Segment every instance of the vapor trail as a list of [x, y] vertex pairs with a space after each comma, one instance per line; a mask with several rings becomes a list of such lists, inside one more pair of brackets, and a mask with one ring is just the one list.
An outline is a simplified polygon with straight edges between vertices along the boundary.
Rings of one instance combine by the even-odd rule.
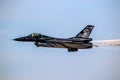
[[93, 45], [97, 47], [102, 46], [120, 46], [120, 39], [118, 40], [100, 40], [92, 41]]

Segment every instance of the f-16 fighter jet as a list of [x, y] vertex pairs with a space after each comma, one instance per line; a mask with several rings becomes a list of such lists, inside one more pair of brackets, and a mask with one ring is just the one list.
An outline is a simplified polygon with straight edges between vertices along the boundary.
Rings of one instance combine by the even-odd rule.
[[64, 48], [68, 49], [68, 52], [74, 52], [79, 50], [77, 49], [85, 49], [92, 48], [93, 46], [92, 42], [91, 44], [92, 38], [89, 38], [91, 32], [94, 27], [95, 26], [89, 25], [87, 25], [84, 29], [75, 36], [70, 38], [64, 39], [66, 38], [57, 38], [44, 35], [43, 35], [39, 33], [33, 33], [27, 36], [14, 39], [16, 41], [21, 41], [30, 42], [34, 42], [35, 46], [40, 47], [45, 47], [60, 48]]

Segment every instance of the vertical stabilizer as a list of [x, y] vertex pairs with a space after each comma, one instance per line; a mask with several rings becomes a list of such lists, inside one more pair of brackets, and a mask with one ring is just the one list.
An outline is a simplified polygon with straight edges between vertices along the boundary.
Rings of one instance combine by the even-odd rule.
[[91, 32], [94, 27], [93, 25], [87, 25], [82, 31], [75, 36], [75, 38], [88, 38], [90, 36]]

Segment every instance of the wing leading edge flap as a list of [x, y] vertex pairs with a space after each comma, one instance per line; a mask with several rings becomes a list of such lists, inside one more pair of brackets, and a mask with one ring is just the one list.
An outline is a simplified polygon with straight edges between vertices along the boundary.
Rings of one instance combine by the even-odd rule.
[[78, 48], [68, 48], [68, 52], [73, 52], [78, 51]]

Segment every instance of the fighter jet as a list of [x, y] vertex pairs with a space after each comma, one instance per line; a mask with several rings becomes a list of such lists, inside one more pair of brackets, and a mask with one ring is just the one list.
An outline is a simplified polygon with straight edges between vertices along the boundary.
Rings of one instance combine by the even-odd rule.
[[90, 35], [92, 30], [94, 27], [93, 25], [87, 25], [84, 29], [75, 36], [70, 38], [57, 38], [44, 35], [43, 35], [39, 33], [33, 33], [27, 36], [14, 39], [16, 41], [30, 42], [34, 42], [35, 46], [40, 47], [44, 47], [59, 48], [64, 48], [68, 49], [68, 52], [74, 52], [79, 50], [77, 49], [85, 49], [92, 48], [93, 46], [92, 42], [91, 44], [92, 38], [89, 38]]

